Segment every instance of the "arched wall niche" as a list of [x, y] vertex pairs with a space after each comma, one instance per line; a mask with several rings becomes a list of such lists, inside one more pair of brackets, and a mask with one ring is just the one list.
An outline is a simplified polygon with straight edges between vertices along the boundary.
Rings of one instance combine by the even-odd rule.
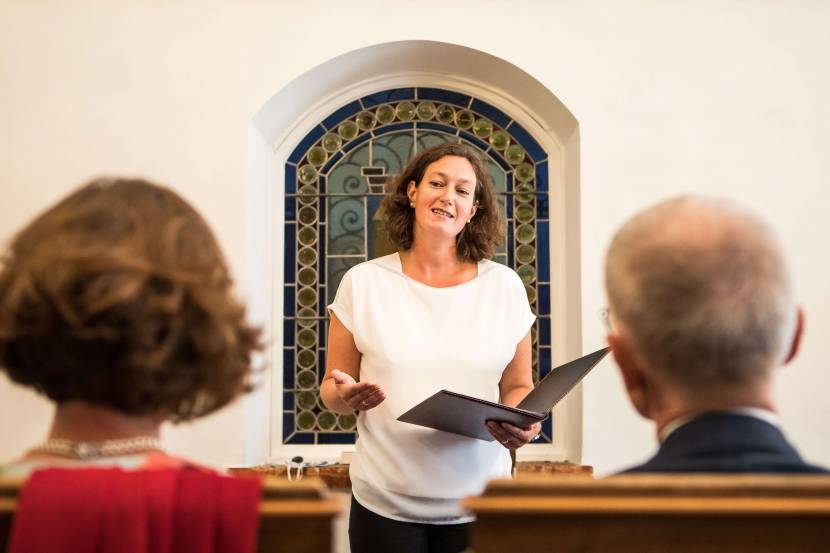
[[[433, 87], [472, 95], [503, 110], [524, 127], [549, 154], [549, 240], [552, 362], [554, 367], [581, 354], [579, 131], [577, 120], [551, 91], [522, 69], [490, 54], [458, 45], [427, 41], [404, 41], [375, 45], [343, 54], [308, 71], [274, 94], [253, 117], [249, 130], [248, 234], [246, 257], [246, 286], [252, 319], [266, 328], [270, 348], [257, 390], [245, 399], [246, 463], [262, 463], [302, 454], [307, 459], [337, 459], [346, 447], [342, 445], [282, 445], [282, 333], [284, 256], [283, 244], [285, 177], [283, 167], [296, 146], [313, 127], [341, 106], [372, 93], [402, 87]], [[580, 461], [582, 440], [582, 411], [581, 390], [575, 390], [553, 410], [553, 444], [528, 446], [520, 450], [520, 458], [529, 458]]]

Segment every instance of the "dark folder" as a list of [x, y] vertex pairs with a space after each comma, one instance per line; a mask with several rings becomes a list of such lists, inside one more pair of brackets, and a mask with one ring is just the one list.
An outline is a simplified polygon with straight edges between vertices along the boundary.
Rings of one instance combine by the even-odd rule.
[[487, 420], [506, 421], [518, 426], [524, 426], [546, 419], [552, 408], [610, 351], [607, 347], [553, 369], [526, 397], [517, 407], [510, 407], [446, 390], [442, 390], [418, 404], [397, 419], [401, 421], [492, 442], [494, 438], [488, 431], [485, 424]]

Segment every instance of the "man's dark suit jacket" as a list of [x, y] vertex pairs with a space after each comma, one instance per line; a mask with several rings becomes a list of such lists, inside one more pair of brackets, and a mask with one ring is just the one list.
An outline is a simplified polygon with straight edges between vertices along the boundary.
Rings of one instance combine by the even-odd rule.
[[708, 413], [694, 419], [676, 429], [665, 439], [656, 455], [644, 464], [628, 469], [624, 473], [671, 473], [675, 472], [704, 473], [828, 473], [826, 469], [806, 463], [788, 442], [779, 428], [763, 420], [751, 416], [729, 413]]

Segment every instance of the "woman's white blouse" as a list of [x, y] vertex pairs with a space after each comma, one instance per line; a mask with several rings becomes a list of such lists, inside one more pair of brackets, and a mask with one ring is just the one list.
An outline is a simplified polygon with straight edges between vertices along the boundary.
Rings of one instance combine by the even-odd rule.
[[357, 427], [359, 436], [350, 470], [353, 495], [365, 508], [391, 519], [420, 522], [453, 523], [470, 519], [460, 507], [459, 499], [481, 492], [488, 479], [510, 476], [510, 453], [496, 441], [486, 442], [397, 421], [397, 417], [442, 388], [498, 403], [500, 377], [534, 320], [521, 279], [513, 270], [492, 261], [480, 261], [476, 278], [454, 287], [433, 288], [404, 275], [398, 253], [358, 264], [344, 275], [330, 309], [352, 334], [357, 348], [361, 353], [360, 380], [376, 383], [385, 391], [386, 400], [374, 409], [359, 412]]

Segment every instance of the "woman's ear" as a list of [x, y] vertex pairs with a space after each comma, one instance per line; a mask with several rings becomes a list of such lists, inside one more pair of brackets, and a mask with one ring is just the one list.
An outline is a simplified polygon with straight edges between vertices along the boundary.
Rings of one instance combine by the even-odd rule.
[[407, 185], [407, 196], [412, 204], [415, 200], [417, 188], [417, 183], [413, 180]]

